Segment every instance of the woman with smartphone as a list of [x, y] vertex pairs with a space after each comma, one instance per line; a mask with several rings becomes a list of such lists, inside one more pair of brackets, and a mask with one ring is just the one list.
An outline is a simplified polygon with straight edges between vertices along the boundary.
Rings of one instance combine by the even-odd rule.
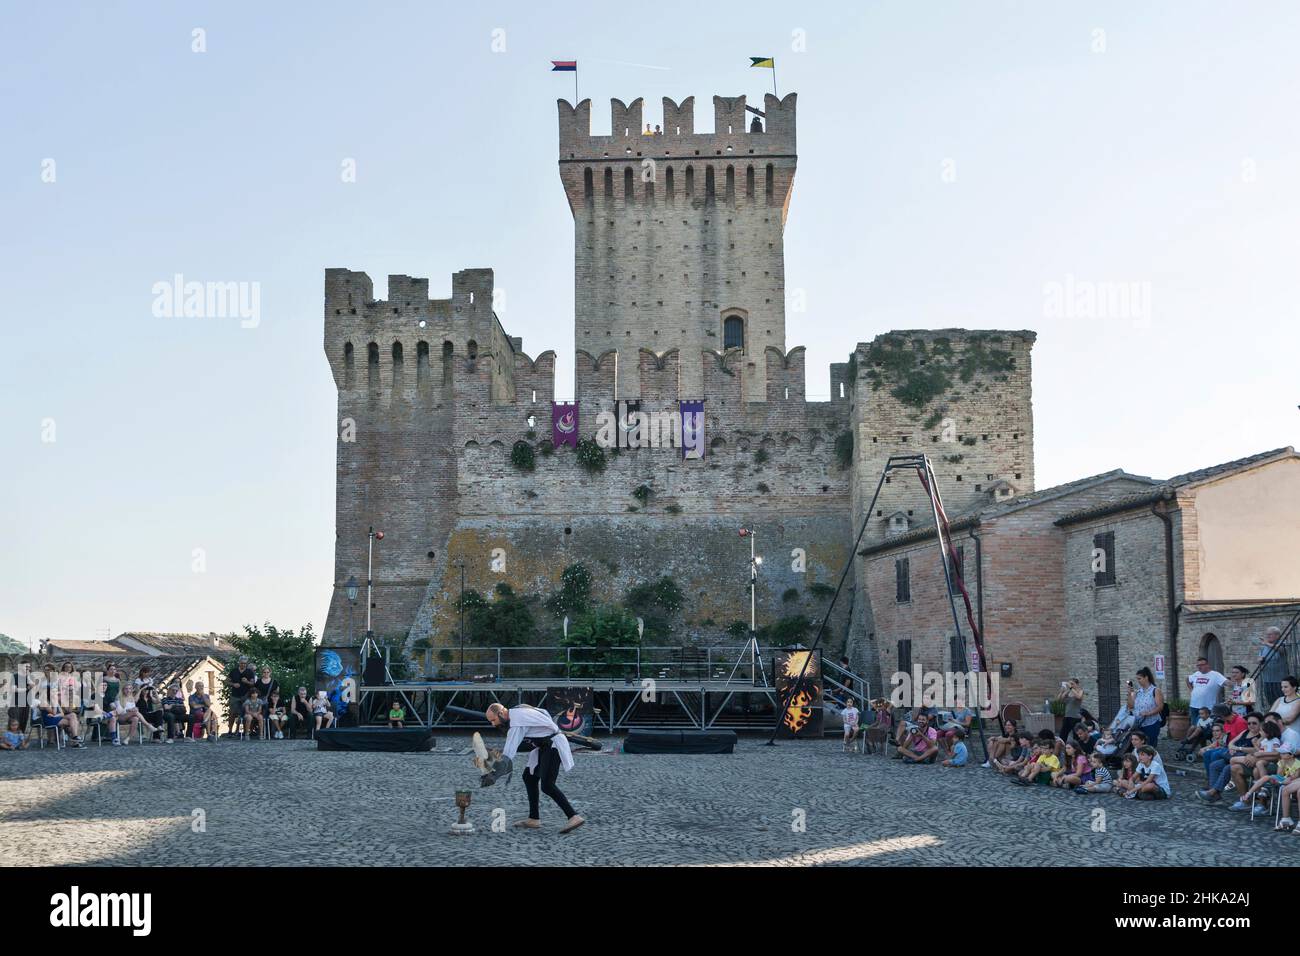
[[1160, 730], [1164, 723], [1163, 712], [1165, 702], [1162, 691], [1156, 686], [1153, 674], [1149, 668], [1144, 666], [1136, 672], [1137, 686], [1131, 679], [1128, 683], [1128, 707], [1135, 716], [1134, 730], [1140, 730], [1146, 737], [1146, 743], [1155, 748]]

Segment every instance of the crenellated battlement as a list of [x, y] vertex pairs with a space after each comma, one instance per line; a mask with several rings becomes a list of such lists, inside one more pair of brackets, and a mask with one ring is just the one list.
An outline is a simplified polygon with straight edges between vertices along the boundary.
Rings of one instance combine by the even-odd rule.
[[[443, 646], [457, 632], [456, 591], [461, 582], [485, 594], [504, 582], [521, 594], [549, 594], [566, 564], [580, 563], [596, 571], [599, 601], [616, 600], [637, 584], [664, 574], [680, 579], [700, 634], [748, 617], [750, 596], [740, 580], [724, 585], [747, 552], [734, 527], [757, 527], [767, 553], [805, 555], [800, 573], [769, 561], [755, 593], [760, 621], [811, 610], [808, 582], [834, 583], [866, 518], [872, 541], [889, 532], [890, 516], [918, 509], [916, 479], [901, 474], [886, 483], [873, 515], [863, 514], [889, 455], [929, 453], [951, 515], [975, 506], [1008, 485], [1033, 490], [1030, 333], [960, 330], [890, 332], [863, 343], [829, 369], [830, 401], [808, 401], [806, 350], [787, 345], [784, 235], [797, 165], [794, 93], [750, 111], [745, 96], [713, 96], [712, 131], [696, 123], [696, 99], [611, 101], [609, 135], [592, 135], [591, 101], [559, 102], [559, 173], [571, 209], [574, 250], [574, 387], [578, 436], [607, 442], [602, 462], [554, 437], [556, 352], [529, 355], [496, 314], [493, 270], [464, 268], [444, 283], [407, 275], [390, 275], [381, 299], [365, 272], [329, 268], [324, 283], [324, 346], [337, 387], [335, 574], [325, 644], [351, 641], [346, 581], [365, 575], [369, 528], [385, 530], [371, 608], [376, 634]], [[834, 631], [870, 645], [871, 608], [859, 576]], [[703, 401], [703, 446], [682, 447], [681, 403]]]
[[610, 102], [611, 134], [607, 136], [591, 134], [591, 100], [585, 99], [575, 106], [563, 98], [557, 101], [559, 120], [559, 152], [561, 162], [591, 162], [625, 160], [632, 158], [726, 158], [791, 156], [796, 152], [795, 117], [797, 94], [792, 92], [780, 99], [769, 93], [764, 98], [761, 117], [746, 110], [746, 96], [713, 96], [714, 132], [697, 132], [694, 127], [695, 97], [687, 97], [680, 105], [668, 97], [663, 97], [661, 118], [659, 134], [646, 136], [643, 98], [626, 103], [616, 98]]

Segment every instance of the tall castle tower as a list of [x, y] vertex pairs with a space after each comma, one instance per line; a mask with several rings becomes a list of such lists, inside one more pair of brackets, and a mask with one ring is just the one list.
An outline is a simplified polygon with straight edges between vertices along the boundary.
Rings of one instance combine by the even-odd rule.
[[695, 132], [693, 96], [678, 104], [664, 97], [662, 133], [644, 136], [642, 101], [611, 100], [611, 136], [591, 136], [591, 101], [559, 102], [559, 168], [575, 224], [575, 291], [576, 349], [597, 364], [606, 353], [615, 353], [615, 398], [641, 396], [639, 353], [644, 349], [660, 356], [677, 349], [681, 358], [678, 398], [704, 398], [700, 353], [740, 348], [741, 393], [748, 402], [766, 399], [768, 347], [785, 352], [783, 234], [796, 162], [794, 92], [781, 99], [767, 94], [761, 117], [747, 111], [745, 97], [714, 97], [714, 132]]

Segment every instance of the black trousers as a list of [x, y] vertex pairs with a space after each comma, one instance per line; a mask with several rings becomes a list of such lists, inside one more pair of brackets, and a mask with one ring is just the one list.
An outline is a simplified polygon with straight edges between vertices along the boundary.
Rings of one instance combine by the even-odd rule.
[[529, 802], [529, 819], [540, 819], [539, 802], [539, 791], [546, 794], [569, 819], [577, 813], [556, 784], [561, 765], [559, 752], [552, 746], [546, 746], [539, 749], [536, 774], [526, 769], [522, 775]]

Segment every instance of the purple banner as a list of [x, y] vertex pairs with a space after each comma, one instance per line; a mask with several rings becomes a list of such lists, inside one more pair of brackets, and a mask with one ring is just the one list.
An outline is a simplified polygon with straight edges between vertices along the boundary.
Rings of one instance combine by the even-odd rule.
[[705, 453], [704, 400], [699, 400], [679, 401], [679, 410], [681, 417], [682, 457], [689, 460], [702, 459]]
[[578, 402], [569, 403], [554, 402], [552, 409], [552, 444], [556, 447], [566, 444], [576, 449], [578, 441]]

